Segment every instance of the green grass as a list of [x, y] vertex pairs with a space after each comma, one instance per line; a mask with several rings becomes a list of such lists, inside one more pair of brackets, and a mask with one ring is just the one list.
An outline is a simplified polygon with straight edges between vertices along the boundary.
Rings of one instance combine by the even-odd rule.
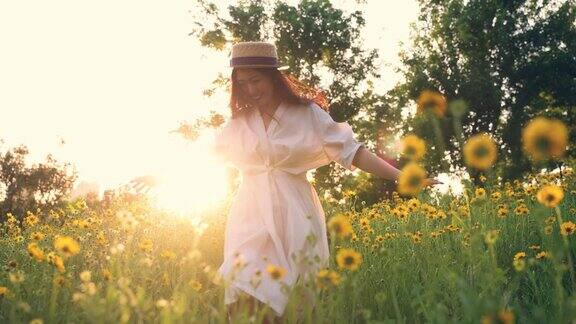
[[[560, 235], [560, 222], [576, 221], [574, 175], [561, 178], [547, 175], [534, 178], [536, 186], [531, 188], [518, 184], [486, 186], [486, 199], [472, 199], [475, 188], [468, 184], [466, 195], [460, 197], [420, 195], [419, 202], [435, 207], [427, 212], [421, 207], [407, 213], [406, 217], [394, 217], [393, 209], [407, 204], [407, 199], [395, 199], [356, 211], [351, 205], [325, 205], [327, 218], [340, 214], [348, 215], [356, 236], [352, 239], [330, 238], [332, 268], [341, 274], [339, 285], [321, 289], [314, 283], [297, 288], [306, 290], [316, 298], [314, 310], [304, 307], [302, 318], [309, 323], [412, 323], [419, 322], [442, 323], [479, 323], [482, 319], [496, 323], [500, 312], [507, 311], [517, 322], [548, 323], [568, 322], [576, 318], [576, 298], [573, 278], [576, 243], [576, 235]], [[226, 205], [204, 216], [207, 228], [199, 230], [192, 221], [157, 212], [141, 200], [129, 202], [120, 196], [111, 201], [86, 203], [80, 200], [57, 212], [58, 219], [45, 214], [37, 224], [29, 225], [4, 222], [0, 242], [0, 261], [3, 267], [0, 286], [9, 289], [0, 299], [0, 322], [27, 323], [34, 319], [41, 319], [46, 323], [93, 322], [99, 323], [134, 322], [189, 323], [226, 323], [227, 317], [223, 296], [224, 282], [215, 279], [215, 272], [221, 261]], [[64, 259], [65, 271], [61, 272], [46, 261], [38, 262], [29, 256], [27, 250], [31, 233], [39, 231], [46, 235], [37, 245], [47, 254], [53, 250], [54, 235], [72, 236], [80, 245], [80, 253]], [[535, 198], [541, 182], [562, 180], [565, 196], [558, 208], [543, 207]], [[341, 270], [334, 260], [338, 250], [344, 247], [354, 249], [362, 254], [364, 260], [357, 271]], [[286, 322], [294, 322], [297, 316], [295, 306], [305, 304], [293, 293], [285, 316]], [[516, 269], [513, 264], [515, 253], [526, 252], [524, 269]], [[485, 235], [492, 230], [499, 230], [495, 244], [486, 244]], [[516, 215], [514, 209], [523, 202], [530, 211], [525, 215]], [[503, 218], [497, 215], [498, 205], [507, 205], [509, 213]], [[82, 282], [80, 276], [82, 271], [91, 271], [90, 281]], [[122, 219], [116, 216], [119, 211], [129, 211], [131, 216]], [[545, 258], [535, 258], [541, 250], [550, 254]], [[374, 243], [377, 235], [387, 236], [381, 243]], [[495, 191], [502, 193], [499, 199], [489, 197]], [[240, 322], [249, 320], [245, 313]], [[361, 225], [367, 218], [369, 226]]]

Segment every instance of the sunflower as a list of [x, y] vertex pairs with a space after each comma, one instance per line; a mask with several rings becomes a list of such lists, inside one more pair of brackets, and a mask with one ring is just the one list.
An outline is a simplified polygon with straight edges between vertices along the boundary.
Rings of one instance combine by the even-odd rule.
[[67, 236], [60, 236], [55, 239], [54, 244], [55, 249], [61, 252], [66, 256], [71, 256], [76, 254], [80, 251], [80, 247], [78, 243], [72, 238]]
[[410, 163], [404, 167], [401, 172], [398, 181], [398, 190], [400, 194], [405, 195], [415, 195], [419, 193], [425, 185], [426, 175], [426, 171], [421, 167], [415, 163]]
[[65, 272], [65, 266], [62, 258], [58, 255], [53, 252], [50, 252], [47, 256], [47, 261], [51, 264], [55, 266], [58, 271], [62, 273]]
[[437, 92], [428, 90], [421, 91], [421, 93], [417, 101], [417, 113], [425, 113], [426, 111], [430, 111], [438, 117], [443, 117], [445, 113], [447, 104], [446, 99], [443, 95]]
[[362, 262], [362, 255], [354, 250], [350, 249], [343, 248], [338, 251], [336, 256], [336, 260], [339, 267], [345, 269], [353, 271], [357, 271]]
[[486, 192], [484, 188], [477, 188], [475, 191], [475, 197], [478, 199], [485, 199], [486, 197]]
[[42, 232], [36, 231], [30, 235], [30, 239], [39, 241], [43, 240], [45, 236]]
[[518, 252], [514, 255], [514, 260], [516, 260], [525, 259], [526, 255], [526, 253], [522, 251]]
[[565, 236], [573, 234], [576, 230], [576, 224], [570, 221], [569, 221], [561, 224], [560, 228], [561, 232], [561, 234]]
[[27, 250], [30, 256], [36, 260], [36, 261], [41, 262], [45, 260], [45, 255], [43, 251], [38, 247], [37, 243], [33, 242], [28, 244]]
[[545, 118], [546, 117], [537, 117], [529, 122], [522, 131], [522, 137], [523, 149], [532, 160], [537, 161], [541, 161], [549, 159], [557, 159], [563, 156], [566, 150], [568, 139], [568, 130], [564, 123], [558, 120]]
[[39, 220], [38, 216], [34, 215], [29, 211], [28, 210], [27, 215], [24, 219], [24, 224], [30, 227], [31, 227], [35, 225], [39, 222]]
[[316, 278], [316, 282], [318, 287], [321, 288], [327, 288], [331, 286], [336, 286], [340, 285], [341, 277], [339, 273], [335, 271], [326, 269], [322, 269], [317, 273]]
[[279, 266], [277, 266], [273, 264], [269, 264], [266, 269], [266, 270], [270, 276], [273, 280], [280, 280], [283, 278], [284, 278], [286, 271], [285, 269]]
[[543, 251], [539, 252], [536, 256], [536, 259], [543, 259], [548, 258], [550, 257], [549, 253], [545, 251]]
[[463, 150], [465, 163], [469, 166], [481, 170], [485, 170], [491, 167], [496, 160], [497, 154], [497, 146], [493, 139], [487, 133], [481, 133], [471, 137], [464, 145]]
[[546, 185], [541, 188], [538, 192], [536, 196], [539, 202], [544, 205], [548, 207], [555, 207], [563, 200], [564, 194], [562, 188], [556, 185], [550, 184], [552, 185]]
[[401, 154], [406, 158], [415, 161], [421, 160], [426, 152], [426, 148], [425, 141], [415, 135], [411, 134], [404, 137], [401, 142]]
[[330, 232], [336, 234], [340, 238], [344, 238], [348, 237], [353, 233], [353, 229], [347, 217], [341, 214], [330, 218], [327, 225]]

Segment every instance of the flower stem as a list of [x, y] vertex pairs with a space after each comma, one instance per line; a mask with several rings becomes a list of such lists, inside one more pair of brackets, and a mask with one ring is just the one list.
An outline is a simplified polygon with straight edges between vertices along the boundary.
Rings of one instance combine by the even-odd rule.
[[[574, 270], [574, 266], [572, 257], [572, 253], [570, 249], [569, 239], [566, 235], [562, 235], [563, 240], [565, 248], [567, 252], [567, 256], [569, 268], [572, 287], [574, 290], [576, 283], [576, 278]], [[556, 213], [558, 222], [560, 226], [562, 225], [563, 221], [560, 208], [557, 206], [554, 208]]]

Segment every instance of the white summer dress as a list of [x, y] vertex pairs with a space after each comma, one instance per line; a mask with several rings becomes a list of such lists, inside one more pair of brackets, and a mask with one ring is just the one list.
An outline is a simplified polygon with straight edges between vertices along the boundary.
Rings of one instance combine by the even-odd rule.
[[[225, 303], [229, 304], [237, 300], [239, 289], [271, 307], [279, 316], [283, 314], [288, 298], [280, 283], [272, 279], [265, 270], [270, 263], [286, 270], [285, 275], [281, 281], [285, 287], [291, 287], [297, 280], [306, 278], [328, 264], [329, 253], [324, 212], [315, 189], [306, 178], [307, 171], [323, 166], [335, 161], [349, 170], [357, 169], [351, 163], [356, 152], [362, 144], [355, 139], [351, 126], [347, 122], [336, 123], [327, 112], [314, 103], [307, 105], [289, 105], [281, 102], [266, 130], [260, 112], [256, 109], [234, 119], [229, 119], [216, 133], [213, 149], [219, 159], [230, 163], [240, 170], [242, 180], [227, 216], [224, 247], [224, 261], [217, 271], [225, 281]], [[254, 275], [259, 269], [261, 276]]]

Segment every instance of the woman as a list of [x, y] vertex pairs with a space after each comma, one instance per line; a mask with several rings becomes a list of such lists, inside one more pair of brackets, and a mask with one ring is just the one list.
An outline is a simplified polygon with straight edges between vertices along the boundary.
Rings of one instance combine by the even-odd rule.
[[[358, 168], [385, 179], [396, 180], [401, 172], [369, 151], [353, 137], [353, 132], [348, 123], [336, 123], [328, 113], [326, 100], [319, 92], [280, 72], [275, 45], [263, 42], [246, 42], [233, 45], [231, 63], [231, 118], [216, 134], [214, 150], [221, 159], [233, 163], [240, 171], [243, 178], [227, 218], [224, 249], [224, 260], [218, 271], [226, 282], [225, 303], [229, 305], [229, 312], [233, 311], [239, 294], [254, 297], [253, 303], [269, 305], [277, 316], [282, 316], [287, 302], [286, 287], [291, 287], [299, 280], [305, 279], [327, 265], [329, 256], [324, 214], [315, 189], [307, 180], [306, 172], [335, 161], [351, 171]], [[438, 182], [429, 178], [431, 184]]]

